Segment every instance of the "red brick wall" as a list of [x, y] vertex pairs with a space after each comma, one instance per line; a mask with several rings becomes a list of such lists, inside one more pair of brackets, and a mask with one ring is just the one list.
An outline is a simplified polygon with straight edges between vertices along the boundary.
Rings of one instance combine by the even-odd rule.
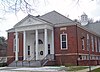
[[[87, 52], [87, 34], [88, 32], [89, 36], [90, 41], [89, 39], [90, 43], [90, 51], [91, 54], [100, 55], [100, 52], [96, 52], [95, 45], [95, 39], [94, 40], [94, 53], [92, 50], [92, 44], [91, 39], [91, 35], [95, 38], [96, 37], [99, 38], [100, 38], [100, 37], [97, 36], [91, 33], [90, 33], [83, 29], [78, 27], [77, 30], [78, 28], [77, 32], [78, 30], [78, 36], [77, 34], [78, 38], [78, 51], [79, 53], [83, 53], [88, 54], [89, 52], [88, 50]], [[82, 50], [82, 44], [81, 37], [83, 37], [84, 35], [85, 39], [84, 37], [85, 45], [85, 50]], [[97, 44], [98, 44], [98, 43], [97, 42]], [[97, 47], [98, 47], [98, 46], [97, 45]]]
[[[14, 48], [13, 43], [14, 39], [15, 35], [14, 37], [14, 32], [10, 32], [9, 34], [8, 32], [8, 41], [7, 54], [7, 60], [10, 64], [14, 59], [15, 61], [15, 52], [13, 50], [13, 46]], [[18, 34], [19, 40], [19, 53], [18, 51], [19, 60], [22, 60], [23, 52], [23, 35], [20, 31]]]
[[[89, 52], [88, 50], [87, 52], [87, 34], [88, 32], [89, 36], [90, 41], [89, 39], [90, 43], [90, 53], [96, 55], [100, 55], [100, 53], [95, 51], [96, 52], [92, 52], [91, 36], [92, 35], [95, 37], [96, 36], [98, 39], [99, 37], [89, 32], [84, 29], [79, 27], [75, 25], [73, 25], [71, 26], [57, 27], [54, 28], [54, 41], [55, 45], [54, 43], [55, 47], [54, 45], [55, 49], [55, 54], [56, 64], [59, 65], [64, 64], [62, 65], [68, 64], [72, 64], [77, 65], [77, 63], [80, 65], [89, 65], [87, 64], [83, 64], [88, 62], [88, 60], [82, 60], [78, 61], [78, 57], [80, 57], [77, 55], [82, 54], [87, 54], [88, 56]], [[67, 50], [63, 50], [61, 49], [60, 40], [60, 34], [62, 34], [63, 33], [67, 33], [68, 37], [68, 49]], [[85, 49], [83, 51], [82, 48], [82, 39], [81, 39], [84, 35], [84, 45]], [[91, 65], [97, 65], [97, 60], [91, 60]], [[65, 28], [66, 27], [66, 30], [60, 30], [61, 28]], [[95, 48], [95, 44], [94, 42], [94, 46]]]
[[14, 32], [10, 32], [12, 33], [8, 33], [8, 38], [7, 43], [8, 41], [7, 52], [7, 63], [9, 64], [13, 61], [15, 57], [15, 53], [13, 51], [13, 44], [14, 36]]
[[[55, 56], [56, 60], [56, 64], [58, 65], [72, 63], [72, 64], [76, 64], [77, 58], [77, 54], [76, 56], [77, 51], [77, 47], [76, 34], [76, 26], [66, 26], [66, 30], [60, 30], [61, 28], [65, 28], [63, 27], [58, 27], [54, 28], [54, 43], [55, 47], [54, 45], [55, 49], [55, 53], [56, 57]], [[67, 50], [63, 50], [61, 49], [60, 40], [60, 34], [64, 34], [62, 33], [67, 33], [68, 39], [67, 37], [68, 41], [68, 49]], [[71, 55], [71, 54], [73, 54], [75, 55]], [[69, 53], [70, 55], [69, 57]]]
[[19, 34], [19, 60], [22, 60], [23, 58], [22, 59], [23, 55], [23, 33], [21, 31]]

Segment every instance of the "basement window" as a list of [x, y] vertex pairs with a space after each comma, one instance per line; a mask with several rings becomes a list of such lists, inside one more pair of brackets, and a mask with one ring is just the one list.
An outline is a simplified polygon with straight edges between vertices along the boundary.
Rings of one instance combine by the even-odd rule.
[[68, 48], [67, 41], [67, 34], [61, 34], [60, 37], [61, 42], [60, 40], [61, 43], [61, 49], [67, 49]]

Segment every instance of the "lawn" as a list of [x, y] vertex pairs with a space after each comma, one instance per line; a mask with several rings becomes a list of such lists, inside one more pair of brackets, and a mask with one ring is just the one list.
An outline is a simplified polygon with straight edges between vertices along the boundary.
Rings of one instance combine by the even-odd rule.
[[100, 72], [100, 68], [98, 68], [91, 71], [92, 72]]
[[75, 71], [82, 70], [87, 68], [89, 67], [81, 66], [70, 66], [68, 69], [68, 71]]

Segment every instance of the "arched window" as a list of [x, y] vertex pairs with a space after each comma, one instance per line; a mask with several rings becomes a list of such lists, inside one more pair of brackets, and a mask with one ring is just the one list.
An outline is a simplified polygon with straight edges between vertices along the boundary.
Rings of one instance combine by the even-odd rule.
[[[40, 39], [38, 39], [38, 44], [43, 44], [43, 41]], [[36, 44], [36, 41], [33, 43]]]
[[43, 44], [43, 42], [40, 38], [38, 41], [38, 44]]

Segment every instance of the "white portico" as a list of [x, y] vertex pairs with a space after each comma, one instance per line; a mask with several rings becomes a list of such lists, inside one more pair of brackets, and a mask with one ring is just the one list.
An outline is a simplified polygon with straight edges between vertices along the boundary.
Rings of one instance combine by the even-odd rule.
[[45, 56], [46, 58], [46, 55], [50, 54], [54, 54], [54, 33], [52, 24], [46, 22], [33, 16], [29, 15], [20, 22], [14, 26], [15, 30], [15, 35], [16, 43], [15, 41], [16, 47], [15, 56], [15, 60], [18, 61], [19, 46], [18, 42], [19, 44], [18, 34], [19, 32], [23, 33], [23, 60], [42, 60]]

